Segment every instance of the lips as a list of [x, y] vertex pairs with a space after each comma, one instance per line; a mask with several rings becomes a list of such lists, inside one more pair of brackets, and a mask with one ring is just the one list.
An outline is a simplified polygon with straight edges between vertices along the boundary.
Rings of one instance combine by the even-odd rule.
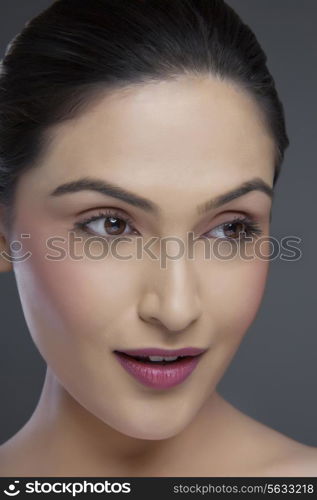
[[120, 352], [132, 356], [146, 357], [147, 356], [160, 356], [164, 357], [181, 356], [195, 356], [205, 352], [206, 349], [191, 347], [186, 347], [180, 349], [174, 350], [170, 350], [158, 348], [152, 348], [134, 349], [115, 351], [116, 352]]
[[[136, 349], [120, 351], [114, 351], [116, 358], [124, 369], [137, 380], [146, 386], [159, 389], [169, 388], [181, 383], [192, 373], [206, 349], [188, 347], [176, 350], [169, 350], [157, 348]], [[171, 358], [174, 360], [164, 360], [160, 358]], [[156, 357], [151, 361], [152, 356]]]

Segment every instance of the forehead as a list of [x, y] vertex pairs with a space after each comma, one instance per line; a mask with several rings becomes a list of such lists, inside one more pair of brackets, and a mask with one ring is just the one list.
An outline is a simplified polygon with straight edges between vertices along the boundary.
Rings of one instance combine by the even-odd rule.
[[274, 141], [265, 126], [261, 111], [250, 95], [232, 83], [212, 77], [192, 77], [186, 76], [173, 81], [161, 81], [114, 92], [101, 98], [90, 108], [79, 117], [62, 123], [53, 129], [52, 141], [43, 164], [29, 175], [28, 181], [36, 183], [37, 188], [48, 193], [59, 184], [89, 175], [105, 179], [143, 195], [145, 189], [154, 189], [152, 199], [159, 203], [160, 197], [169, 187], [189, 194], [196, 185], [199, 196], [207, 197], [218, 194], [254, 177], [260, 177], [272, 185], [274, 156]]
[[241, 167], [249, 163], [258, 163], [264, 154], [266, 161], [272, 150], [272, 140], [264, 125], [259, 107], [248, 94], [230, 82], [221, 81], [213, 77], [184, 77], [174, 81], [164, 81], [133, 88], [123, 92], [116, 92], [102, 99], [87, 112], [70, 122], [66, 122], [56, 130], [57, 135], [52, 150], [53, 157], [62, 156], [70, 169], [76, 164], [76, 169], [87, 168], [86, 160], [107, 165], [109, 159], [127, 170], [134, 168], [136, 161], [140, 169], [142, 162], [148, 168], [159, 165], [159, 171], [178, 176], [180, 163], [183, 168], [182, 174], [186, 176], [187, 168], [203, 169], [206, 164], [213, 169], [239, 161]]

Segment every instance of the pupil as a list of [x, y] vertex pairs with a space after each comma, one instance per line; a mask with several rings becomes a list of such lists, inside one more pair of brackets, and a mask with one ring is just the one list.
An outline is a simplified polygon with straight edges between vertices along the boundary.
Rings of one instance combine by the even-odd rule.
[[[105, 220], [105, 227], [108, 232], [110, 230], [111, 235], [112, 234], [120, 234], [123, 229], [124, 231], [124, 227], [126, 223], [123, 220], [116, 217], [107, 217]], [[120, 224], [121, 222], [121, 226], [120, 228]], [[110, 223], [108, 222], [109, 220], [110, 222]]]
[[[239, 233], [244, 231], [243, 230], [244, 224], [241, 222], [237, 222], [228, 224], [227, 223], [227, 227], [230, 233], [231, 230], [231, 236], [234, 235], [238, 238], [239, 237]], [[235, 232], [233, 228], [232, 230], [232, 226], [234, 229], [234, 227], [238, 228]]]

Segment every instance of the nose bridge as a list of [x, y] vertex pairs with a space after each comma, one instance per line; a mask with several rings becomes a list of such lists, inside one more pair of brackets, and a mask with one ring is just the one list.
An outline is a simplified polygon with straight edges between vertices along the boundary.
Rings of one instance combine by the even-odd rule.
[[139, 307], [139, 313], [143, 320], [157, 324], [160, 323], [166, 328], [172, 331], [184, 330], [201, 315], [201, 304], [199, 294], [199, 288], [198, 277], [195, 273], [194, 265], [194, 261], [188, 261], [184, 256], [173, 260], [168, 259], [165, 266], [162, 266], [159, 260], [155, 262], [149, 271], [146, 280], [146, 292], [142, 295]]

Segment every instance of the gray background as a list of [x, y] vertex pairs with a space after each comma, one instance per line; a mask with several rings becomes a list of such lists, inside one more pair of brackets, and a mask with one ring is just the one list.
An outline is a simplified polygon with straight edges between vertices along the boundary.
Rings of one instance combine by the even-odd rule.
[[[218, 386], [219, 392], [233, 404], [254, 418], [303, 443], [317, 447], [317, 353], [315, 265], [316, 261], [317, 236], [315, 216], [316, 205], [314, 198], [317, 174], [315, 163], [317, 83], [316, 62], [317, 32], [315, 28], [317, 16], [317, 2], [313, 0], [227, 0], [230, 4], [255, 32], [268, 56], [268, 65], [275, 79], [278, 91], [285, 107], [288, 130], [291, 143], [286, 155], [281, 176], [276, 187], [276, 196], [273, 207], [272, 234], [278, 238], [292, 234], [301, 237], [302, 258], [296, 262], [289, 262], [278, 259], [271, 263], [267, 286], [263, 301], [256, 319], [248, 331], [235, 358]], [[1, 331], [0, 340], [0, 398], [1, 404], [0, 443], [5, 441], [19, 430], [30, 417], [36, 406], [44, 380], [46, 365], [33, 343], [25, 322], [13, 273], [0, 273], [0, 289], [2, 298], [0, 302]], [[2, 57], [7, 44], [29, 19], [52, 3], [48, 0], [0, 0], [0, 48]]]

